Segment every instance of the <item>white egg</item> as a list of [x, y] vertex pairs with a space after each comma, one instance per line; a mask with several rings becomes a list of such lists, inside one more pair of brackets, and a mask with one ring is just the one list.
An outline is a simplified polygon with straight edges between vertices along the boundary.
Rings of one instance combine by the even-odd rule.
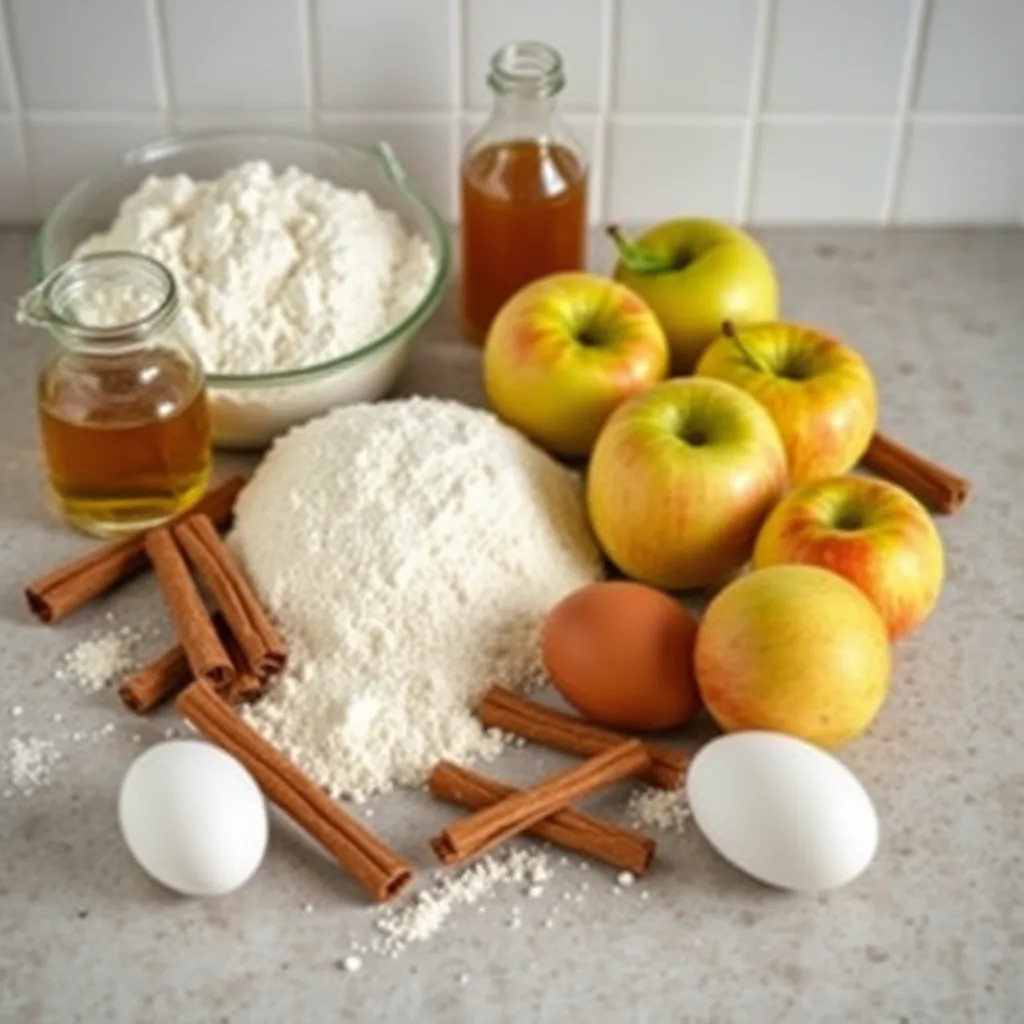
[[121, 786], [118, 811], [122, 835], [134, 859], [156, 882], [185, 895], [200, 896], [223, 895], [240, 887], [253, 876], [262, 860], [267, 844], [268, 818], [264, 798], [252, 776], [236, 759], [216, 746], [197, 740], [179, 740], [156, 745], [139, 756], [128, 769]]
[[711, 845], [728, 861], [751, 876], [776, 887], [805, 892], [817, 892], [841, 887], [860, 875], [872, 861], [878, 845], [878, 820], [871, 799], [858, 779], [836, 758], [807, 742], [777, 733], [752, 731], [724, 736], [705, 745], [694, 758], [687, 774], [687, 793], [694, 820]]

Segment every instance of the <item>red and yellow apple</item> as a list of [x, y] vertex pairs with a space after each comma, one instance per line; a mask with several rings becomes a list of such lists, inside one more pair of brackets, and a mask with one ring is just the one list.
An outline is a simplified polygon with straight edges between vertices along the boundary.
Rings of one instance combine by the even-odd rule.
[[770, 323], [742, 326], [726, 323], [720, 336], [706, 349], [695, 370], [698, 375], [729, 381], [755, 397], [771, 413], [785, 445], [790, 483], [797, 484], [847, 473], [860, 459], [868, 447], [877, 422], [877, 395], [873, 375], [862, 357], [849, 346], [817, 329], [786, 323]]
[[651, 306], [665, 330], [672, 353], [672, 368], [675, 375], [690, 374], [704, 348], [719, 334], [724, 320], [740, 323], [774, 320], [778, 317], [778, 285], [772, 264], [757, 240], [739, 228], [711, 219], [681, 219], [665, 222], [628, 241], [617, 227], [607, 229], [620, 254], [612, 275], [633, 289]]
[[845, 476], [803, 485], [786, 495], [765, 521], [755, 545], [754, 564], [757, 568], [786, 563], [817, 565], [844, 576], [865, 594], [881, 615], [891, 639], [899, 639], [918, 627], [929, 616], [940, 595], [944, 572], [943, 548], [937, 529], [925, 508], [905, 490], [888, 482], [857, 476]]
[[618, 408], [600, 433], [587, 472], [587, 502], [593, 529], [606, 554], [629, 577], [664, 589], [679, 590], [705, 586], [723, 579], [747, 561], [761, 523], [785, 490], [785, 455], [779, 435], [769, 415], [755, 400], [730, 384], [703, 378], [681, 378], [660, 382]]
[[504, 304], [489, 328], [483, 354], [484, 386], [489, 403], [499, 417], [554, 454], [569, 457], [588, 455], [603, 424], [620, 403], [667, 376], [670, 356], [665, 335], [653, 312], [633, 291], [615, 281], [586, 273], [570, 272], [546, 276], [523, 287]]
[[872, 723], [888, 692], [892, 658], [886, 629], [876, 609], [857, 587], [839, 575], [812, 565], [782, 565], [757, 570], [731, 583], [713, 598], [698, 628], [694, 661], [699, 690], [709, 713], [724, 731], [767, 730], [786, 733], [828, 748], [838, 747], [862, 733]]

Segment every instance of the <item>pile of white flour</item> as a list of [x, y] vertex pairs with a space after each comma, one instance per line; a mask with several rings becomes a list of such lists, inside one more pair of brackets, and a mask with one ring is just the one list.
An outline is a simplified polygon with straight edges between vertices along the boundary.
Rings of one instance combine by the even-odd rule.
[[[251, 374], [310, 366], [353, 352], [405, 318], [423, 299], [436, 272], [436, 261], [424, 238], [407, 233], [395, 212], [379, 208], [367, 193], [342, 189], [293, 167], [278, 175], [266, 161], [250, 161], [234, 167], [213, 181], [196, 181], [184, 174], [169, 178], [150, 177], [124, 201], [110, 230], [85, 241], [75, 255], [112, 250], [139, 251], [164, 263], [177, 278], [183, 320], [207, 372]], [[132, 319], [152, 308], [152, 297], [111, 287], [78, 313], [85, 322], [112, 326]]]
[[361, 797], [393, 786], [419, 784], [439, 758], [462, 761], [498, 753], [500, 738], [486, 735], [470, 709], [493, 683], [523, 687], [541, 679], [537, 633], [545, 615], [565, 594], [601, 576], [602, 563], [588, 526], [580, 478], [488, 414], [453, 402], [413, 399], [343, 407], [279, 439], [240, 496], [231, 542], [289, 645], [289, 669], [267, 696], [247, 713], [254, 726], [336, 796]]

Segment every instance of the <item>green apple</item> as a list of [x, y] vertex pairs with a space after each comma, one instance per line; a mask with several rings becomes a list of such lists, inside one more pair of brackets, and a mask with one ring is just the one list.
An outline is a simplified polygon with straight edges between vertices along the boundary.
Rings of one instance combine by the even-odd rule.
[[675, 219], [659, 225], [629, 242], [615, 225], [607, 230], [619, 250], [619, 258], [612, 275], [636, 291], [654, 310], [667, 335], [672, 354], [672, 370], [675, 375], [690, 373], [705, 347], [719, 335], [724, 320], [740, 323], [778, 319], [778, 286], [773, 267], [763, 248], [748, 233], [727, 224], [707, 219]]
[[720, 337], [710, 345], [698, 363], [695, 374], [728, 381], [754, 396], [771, 414], [786, 447], [789, 482], [797, 484], [845, 474], [861, 459], [869, 444], [877, 422], [877, 393], [872, 373], [861, 356], [849, 346], [817, 329], [784, 323], [737, 326], [727, 322]]
[[655, 315], [641, 299], [622, 283], [587, 273], [569, 272], [546, 276], [523, 287], [504, 304], [489, 328], [483, 354], [484, 385], [489, 404], [499, 417], [554, 454], [566, 457], [588, 456], [602, 425], [620, 403], [666, 377], [670, 356], [665, 335]]
[[749, 557], [760, 525], [786, 487], [785, 452], [772, 419], [759, 403], [733, 385], [704, 378], [679, 378], [661, 382], [617, 408], [597, 439], [587, 473], [587, 503], [594, 531], [605, 552], [625, 574], [641, 582], [674, 591], [716, 583], [740, 567]]

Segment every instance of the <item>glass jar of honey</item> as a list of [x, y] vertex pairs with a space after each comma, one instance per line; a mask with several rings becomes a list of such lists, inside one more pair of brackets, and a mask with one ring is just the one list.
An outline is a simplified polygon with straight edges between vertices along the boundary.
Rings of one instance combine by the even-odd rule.
[[117, 536], [155, 526], [188, 509], [206, 490], [211, 464], [211, 432], [202, 368], [181, 320], [174, 277], [161, 263], [137, 253], [98, 253], [65, 263], [19, 301], [18, 320], [46, 329], [58, 343], [38, 376], [37, 403], [47, 474], [59, 510], [71, 524], [96, 536]]
[[506, 300], [524, 285], [549, 273], [582, 270], [585, 263], [587, 212], [587, 164], [584, 151], [561, 117], [556, 99], [566, 83], [562, 61], [555, 49], [541, 43], [523, 42], [506, 45], [491, 58], [488, 83], [495, 97], [491, 117], [466, 145], [461, 166], [461, 319], [464, 332], [473, 340], [483, 342], [492, 319]]

